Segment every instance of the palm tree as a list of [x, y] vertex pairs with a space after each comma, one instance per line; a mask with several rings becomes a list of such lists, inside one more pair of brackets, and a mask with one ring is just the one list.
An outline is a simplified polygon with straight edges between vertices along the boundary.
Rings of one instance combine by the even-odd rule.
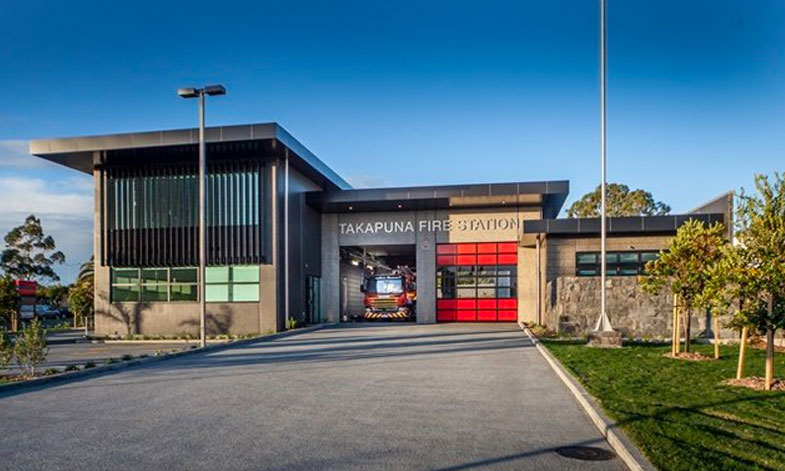
[[89, 260], [83, 263], [80, 267], [77, 278], [76, 283], [79, 284], [86, 282], [92, 283], [94, 278], [95, 265], [93, 256], [91, 256]]

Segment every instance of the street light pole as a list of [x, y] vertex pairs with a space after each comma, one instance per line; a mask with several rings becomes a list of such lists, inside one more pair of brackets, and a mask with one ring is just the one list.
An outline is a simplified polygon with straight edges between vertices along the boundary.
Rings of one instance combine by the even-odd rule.
[[206, 308], [205, 281], [207, 257], [206, 242], [206, 157], [205, 130], [205, 96], [223, 95], [227, 92], [222, 85], [210, 85], [200, 89], [192, 88], [184, 88], [178, 89], [178, 95], [184, 98], [198, 98], [199, 116], [199, 138], [198, 179], [199, 201], [198, 241], [199, 251], [198, 257], [199, 261], [199, 270], [198, 296], [200, 305], [200, 343], [201, 347], [206, 347]]
[[600, 127], [601, 141], [601, 262], [601, 311], [594, 332], [609, 332], [613, 331], [606, 309], [606, 267], [607, 263], [606, 250], [607, 222], [606, 215], [607, 211], [606, 202], [606, 139], [607, 135], [606, 124], [606, 103], [607, 69], [606, 18], [606, 0], [599, 0], [600, 6], [600, 105], [601, 123]]

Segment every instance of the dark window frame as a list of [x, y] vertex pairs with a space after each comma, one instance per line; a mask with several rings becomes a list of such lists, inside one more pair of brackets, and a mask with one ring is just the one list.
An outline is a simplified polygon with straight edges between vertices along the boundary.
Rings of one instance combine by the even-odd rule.
[[[637, 276], [645, 274], [645, 265], [649, 260], [644, 261], [644, 255], [655, 254], [654, 260], [659, 256], [659, 250], [633, 250], [629, 251], [606, 251], [606, 276]], [[582, 277], [601, 276], [601, 259], [599, 251], [583, 251], [575, 253], [575, 276]], [[620, 261], [622, 255], [636, 254], [635, 261]], [[592, 257], [597, 262], [591, 263], [581, 263], [581, 259]]]

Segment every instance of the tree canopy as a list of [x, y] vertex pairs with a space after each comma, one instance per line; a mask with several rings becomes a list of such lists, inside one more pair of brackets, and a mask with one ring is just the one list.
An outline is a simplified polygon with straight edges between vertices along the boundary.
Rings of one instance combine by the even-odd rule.
[[54, 239], [50, 236], [45, 235], [40, 220], [33, 215], [26, 217], [25, 223], [10, 230], [5, 237], [6, 248], [0, 255], [0, 265], [6, 274], [19, 279], [30, 279], [59, 281], [59, 277], [52, 268], [56, 264], [61, 264], [65, 262], [65, 256], [61, 251], [57, 251]]
[[736, 320], [763, 333], [785, 327], [785, 181], [780, 174], [775, 174], [773, 181], [762, 175], [757, 175], [755, 181], [757, 195], [752, 195], [742, 192], [738, 199], [737, 212], [737, 227], [736, 238], [738, 242], [733, 259], [731, 285], [737, 297], [744, 301]]
[[666, 288], [680, 299], [685, 310], [686, 351], [690, 351], [690, 339], [691, 309], [696, 308], [710, 308], [717, 289], [714, 280], [717, 272], [716, 267], [724, 261], [725, 252], [724, 248], [728, 243], [723, 225], [718, 222], [708, 227], [700, 220], [688, 220], [678, 230], [676, 235], [669, 243], [665, 250], [661, 251], [658, 258], [647, 263], [645, 276], [640, 279], [641, 286], [645, 291], [654, 294]]
[[[670, 213], [671, 207], [660, 201], [655, 201], [651, 193], [641, 189], [632, 190], [625, 184], [609, 183], [607, 187], [606, 200], [607, 208], [607, 215], [612, 217], [631, 216], [643, 216], [664, 215]], [[579, 200], [574, 202], [567, 211], [568, 217], [573, 218], [599, 217], [601, 209], [601, 187], [599, 186], [593, 191], [586, 194]]]

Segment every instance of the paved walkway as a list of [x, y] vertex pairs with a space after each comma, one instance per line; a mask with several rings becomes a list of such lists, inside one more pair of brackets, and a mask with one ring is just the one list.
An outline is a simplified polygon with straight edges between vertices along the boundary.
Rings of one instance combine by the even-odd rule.
[[[85, 340], [83, 331], [79, 330], [52, 332], [47, 336], [48, 348], [47, 360], [38, 367], [42, 371], [47, 368], [52, 367], [63, 368], [69, 365], [76, 365], [83, 366], [86, 362], [91, 362], [97, 365], [101, 365], [111, 358], [118, 360], [125, 355], [137, 356], [144, 355], [153, 356], [157, 351], [166, 352], [187, 349], [192, 345], [199, 346], [198, 339], [188, 343], [181, 342], [153, 343], [92, 343]], [[19, 367], [13, 361], [8, 369], [0, 369], [0, 376], [10, 373], [18, 373]]]
[[338, 327], [135, 367], [97, 377], [26, 392], [0, 394], [2, 469], [147, 470], [320, 470], [324, 469], [457, 470], [504, 469], [526, 470], [625, 470], [618, 457], [609, 461], [580, 461], [560, 456], [553, 449], [573, 444], [609, 448], [557, 377], [515, 325], [387, 325], [375, 324]]

